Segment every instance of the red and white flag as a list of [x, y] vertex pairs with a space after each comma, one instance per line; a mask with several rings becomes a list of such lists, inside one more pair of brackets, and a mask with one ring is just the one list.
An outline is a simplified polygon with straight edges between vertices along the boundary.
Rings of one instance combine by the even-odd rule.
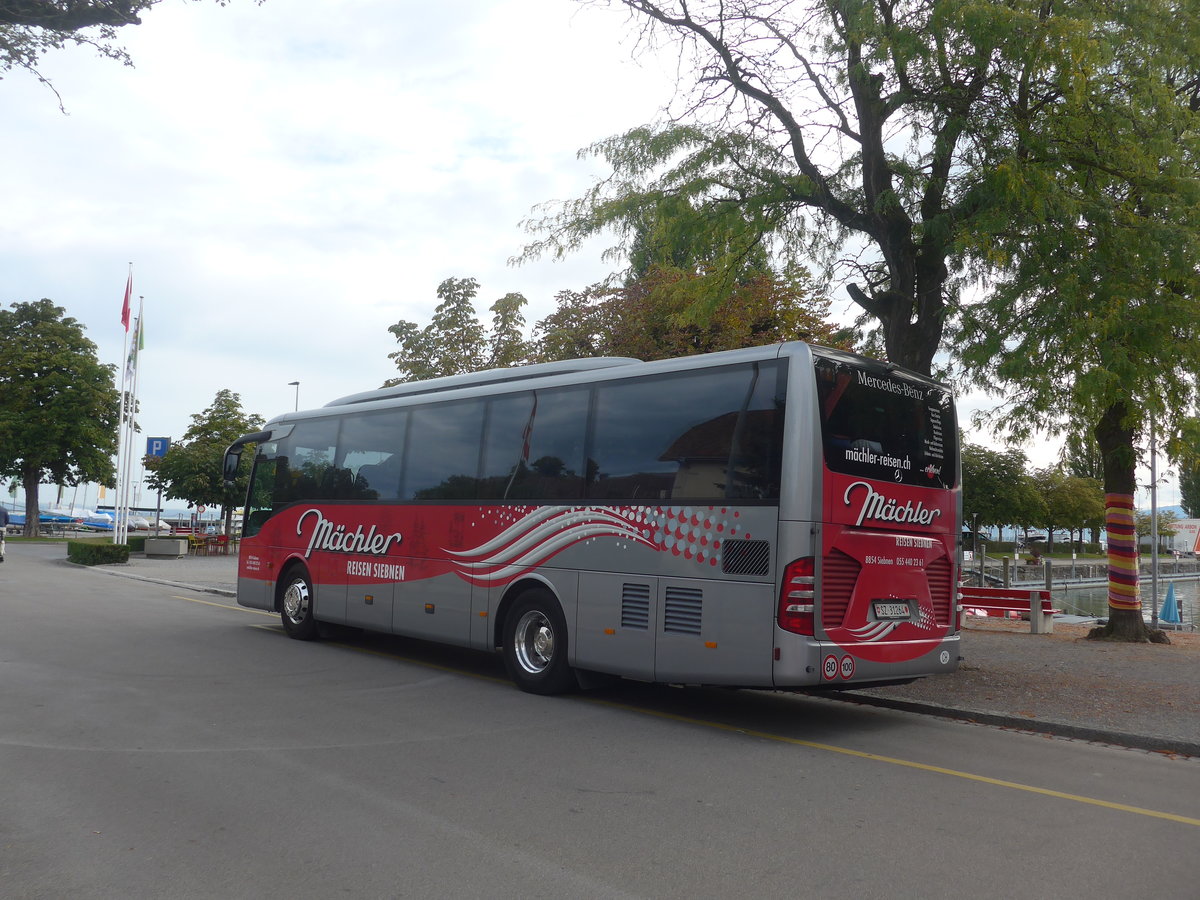
[[129, 330], [131, 311], [130, 306], [132, 286], [132, 271], [130, 271], [128, 276], [121, 313], [121, 321], [127, 334]]

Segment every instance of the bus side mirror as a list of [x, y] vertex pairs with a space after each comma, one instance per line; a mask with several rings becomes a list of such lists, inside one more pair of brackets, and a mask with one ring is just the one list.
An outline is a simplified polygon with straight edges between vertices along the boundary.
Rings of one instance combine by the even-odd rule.
[[231, 488], [237, 478], [242, 451], [245, 445], [269, 440], [272, 436], [272, 431], [262, 431], [242, 436], [235, 441], [227, 448], [223, 460], [223, 476], [226, 488]]
[[226, 488], [232, 488], [237, 477], [241, 456], [241, 445], [235, 448], [231, 448], [226, 452], [223, 462], [223, 476]]

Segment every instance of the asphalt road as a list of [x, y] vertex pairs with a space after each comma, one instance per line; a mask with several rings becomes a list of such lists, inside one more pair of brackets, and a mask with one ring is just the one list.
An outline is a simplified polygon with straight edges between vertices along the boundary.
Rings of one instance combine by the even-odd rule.
[[308, 645], [287, 639], [275, 619], [214, 596], [112, 577], [47, 558], [62, 553], [9, 543], [9, 560], [0, 566], [0, 894], [7, 898], [196, 897], [957, 897], [1196, 897], [1194, 850], [1200, 843], [1200, 762], [954, 722], [805, 696], [632, 686], [562, 698], [542, 698], [517, 692], [492, 657], [402, 640], [356, 636]]

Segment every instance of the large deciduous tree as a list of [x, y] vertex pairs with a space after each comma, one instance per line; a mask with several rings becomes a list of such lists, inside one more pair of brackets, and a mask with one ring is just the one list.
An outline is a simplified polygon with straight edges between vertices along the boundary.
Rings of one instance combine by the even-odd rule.
[[605, 159], [613, 173], [585, 194], [527, 223], [540, 237], [524, 254], [564, 253], [612, 227], [628, 242], [642, 235], [645, 213], [671, 201], [692, 214], [691, 231], [708, 230], [723, 248], [719, 267], [737, 266], [764, 243], [793, 260], [805, 252], [825, 261], [866, 315], [880, 323], [888, 359], [928, 375], [959, 293], [951, 270], [980, 246], [979, 233], [1014, 225], [994, 213], [1004, 200], [1003, 161], [1022, 152], [1020, 124], [1053, 113], [1053, 103], [1090, 64], [1072, 19], [1059, 13], [1083, 4], [1031, 2], [981, 3], [964, 0], [796, 0], [606, 0], [629, 11], [645, 43], [673, 40], [684, 49], [682, 96], [664, 124], [641, 127], [595, 144], [585, 152]]
[[0, 476], [19, 478], [25, 491], [26, 535], [36, 535], [39, 521], [39, 483], [48, 482], [73, 485], [93, 481], [111, 484], [115, 474], [112, 457], [117, 448], [120, 395], [114, 383], [115, 366], [100, 364], [95, 344], [85, 336], [84, 326], [47, 298], [34, 302], [12, 304], [9, 310], [0, 309]]
[[1005, 171], [1012, 219], [1024, 227], [994, 231], [981, 257], [993, 282], [985, 298], [967, 308], [960, 342], [967, 368], [983, 383], [1005, 382], [1008, 401], [997, 421], [1020, 439], [1036, 431], [1062, 431], [1087, 422], [1099, 448], [1106, 500], [1109, 564], [1109, 622], [1094, 636], [1139, 641], [1149, 638], [1141, 613], [1134, 504], [1138, 438], [1155, 422], [1161, 436], [1177, 434], [1183, 414], [1194, 407], [1200, 351], [1200, 23], [1168, 0], [1109, 6], [1110, 20], [1090, 22], [1081, 51], [1091, 60], [1088, 75], [1054, 103], [1055, 114], [1027, 124], [1020, 140], [1029, 152], [1013, 158]]
[[224, 452], [234, 440], [261, 427], [265, 420], [257, 414], [246, 414], [242, 409], [240, 395], [226, 389], [218, 391], [210, 407], [191, 417], [192, 422], [181, 441], [174, 442], [163, 457], [146, 457], [144, 461], [148, 483], [168, 496], [187, 501], [190, 506], [222, 506], [225, 532], [230, 534], [233, 508], [242, 502], [246, 495], [250, 454], [244, 454], [243, 471], [231, 486], [224, 480], [223, 465]]

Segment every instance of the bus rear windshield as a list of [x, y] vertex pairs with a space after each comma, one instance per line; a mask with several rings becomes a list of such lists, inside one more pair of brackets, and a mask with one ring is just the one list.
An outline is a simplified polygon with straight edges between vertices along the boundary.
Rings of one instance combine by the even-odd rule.
[[925, 487], [948, 488], [956, 484], [955, 457], [956, 426], [952, 398], [947, 390], [896, 373], [819, 357], [815, 363], [825, 462], [829, 470], [859, 477]]

